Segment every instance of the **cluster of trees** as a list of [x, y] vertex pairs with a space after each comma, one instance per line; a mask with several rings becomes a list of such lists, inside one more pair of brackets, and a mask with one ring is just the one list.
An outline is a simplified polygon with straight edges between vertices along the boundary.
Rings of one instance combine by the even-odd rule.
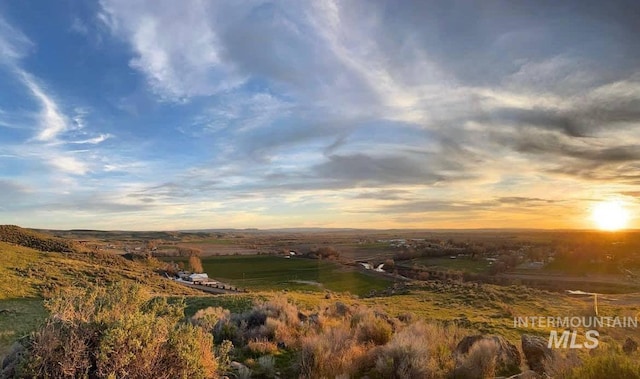
[[522, 262], [543, 262], [551, 268], [573, 274], [596, 273], [620, 273], [627, 269], [640, 269], [640, 233], [631, 231], [627, 232], [609, 233], [593, 231], [539, 231], [535, 232], [504, 232], [468, 234], [446, 239], [428, 239], [403, 248], [392, 257], [397, 261], [404, 261], [422, 257], [442, 257], [462, 254], [475, 260], [490, 257], [497, 258], [497, 262], [490, 269], [491, 275], [510, 270]]
[[324, 247], [315, 248], [311, 249], [305, 256], [309, 258], [316, 259], [324, 259], [337, 260], [340, 258], [340, 254], [338, 250], [333, 247], [329, 246], [322, 246]]
[[497, 258], [497, 259], [489, 268], [489, 275], [496, 275], [503, 272], [514, 269], [520, 262], [520, 258], [516, 255], [506, 253], [508, 254], [503, 254]]
[[184, 261], [178, 261], [177, 263], [172, 261], [165, 264], [161, 271], [173, 276], [177, 274], [179, 271], [183, 271], [187, 269], [194, 273], [203, 273], [204, 270], [200, 256], [195, 255], [190, 256], [186, 265]]
[[640, 269], [640, 233], [636, 232], [616, 233], [606, 233], [584, 232], [580, 238], [570, 238], [554, 240], [550, 245], [555, 253], [554, 260], [550, 266], [552, 268], [576, 274], [588, 273], [620, 273], [627, 269], [635, 270]]

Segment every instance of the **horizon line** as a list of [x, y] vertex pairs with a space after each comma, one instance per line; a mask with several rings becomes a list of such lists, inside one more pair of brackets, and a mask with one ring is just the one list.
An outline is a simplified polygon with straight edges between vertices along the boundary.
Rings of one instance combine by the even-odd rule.
[[606, 230], [594, 228], [552, 228], [532, 227], [528, 228], [524, 227], [520, 228], [366, 228], [344, 227], [293, 227], [271, 228], [257, 228], [253, 227], [239, 228], [226, 228], [222, 227], [187, 229], [103, 229], [81, 228], [62, 229], [30, 227], [15, 225], [22, 228], [36, 230], [64, 232], [136, 232], [140, 233], [149, 232], [170, 232], [193, 233], [203, 233], [220, 231], [257, 232], [308, 232], [355, 231], [388, 232], [486, 232], [511, 231], [516, 232], [520, 231], [543, 232], [597, 232], [614, 234], [616, 233], [639, 232], [640, 228], [630, 228], [615, 230]]

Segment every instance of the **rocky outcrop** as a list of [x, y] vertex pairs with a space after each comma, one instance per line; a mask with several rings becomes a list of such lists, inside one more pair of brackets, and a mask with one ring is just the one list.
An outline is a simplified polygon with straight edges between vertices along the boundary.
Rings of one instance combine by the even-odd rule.
[[541, 375], [545, 374], [546, 369], [545, 367], [546, 363], [554, 359], [555, 355], [552, 349], [548, 348], [548, 341], [541, 337], [525, 334], [524, 333], [521, 337], [522, 350], [529, 368], [537, 373]]
[[17, 373], [16, 371], [23, 357], [26, 353], [26, 349], [22, 342], [15, 342], [10, 348], [9, 352], [1, 362], [0, 369], [0, 379], [11, 378], [17, 377]]
[[236, 377], [247, 378], [251, 376], [251, 370], [245, 365], [241, 363], [236, 361], [232, 361], [230, 365], [233, 370], [235, 371], [236, 375]]

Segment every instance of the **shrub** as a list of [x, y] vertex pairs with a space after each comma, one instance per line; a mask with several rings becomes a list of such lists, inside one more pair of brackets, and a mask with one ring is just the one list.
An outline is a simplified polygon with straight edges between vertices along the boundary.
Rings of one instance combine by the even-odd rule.
[[424, 324], [418, 323], [410, 325], [410, 326], [394, 335], [390, 342], [382, 348], [376, 362], [376, 370], [385, 377], [392, 378], [405, 379], [418, 377], [423, 378], [436, 378], [435, 374], [430, 366], [429, 357], [429, 348], [425, 336]]
[[463, 360], [459, 371], [460, 375], [459, 376], [465, 379], [483, 379], [495, 377], [497, 365], [497, 361], [498, 347], [495, 341], [491, 339], [483, 339], [473, 344], [468, 353]]
[[169, 336], [166, 354], [167, 356], [164, 362], [164, 370], [155, 373], [156, 378], [161, 372], [168, 378], [188, 377], [201, 378], [207, 378], [216, 377], [217, 362], [213, 352], [213, 343], [211, 335], [198, 328], [182, 323], [177, 326]]
[[105, 288], [92, 288], [85, 290], [73, 289], [47, 304], [51, 315], [42, 328], [33, 334], [20, 368], [20, 377], [86, 377], [105, 378], [109, 377], [208, 378], [216, 376], [217, 363], [213, 353], [213, 338], [201, 328], [183, 322], [184, 303], [169, 304], [165, 299], [152, 299], [138, 287], [115, 285]]
[[299, 339], [301, 328], [298, 308], [293, 304], [289, 303], [285, 296], [279, 296], [270, 301], [255, 305], [254, 308], [241, 314], [235, 314], [231, 315], [230, 319], [225, 319], [217, 324], [213, 331], [217, 342], [226, 339], [232, 340], [236, 346], [241, 346], [248, 341], [265, 340], [285, 343], [288, 346], [300, 346]]
[[384, 262], [384, 268], [388, 270], [391, 270], [395, 268], [395, 261], [392, 259], [386, 259]]
[[260, 373], [267, 377], [273, 377], [276, 375], [275, 362], [275, 358], [272, 356], [263, 356], [258, 358], [257, 362]]
[[229, 318], [230, 314], [229, 310], [218, 307], [209, 307], [204, 309], [198, 310], [191, 318], [191, 323], [202, 328], [207, 331], [212, 331], [218, 322], [223, 319]]
[[241, 316], [240, 320], [245, 322], [248, 329], [258, 328], [266, 323], [267, 317], [267, 313], [262, 309], [254, 309], [248, 312], [247, 312]]
[[214, 341], [217, 343], [227, 340], [231, 341], [235, 346], [239, 346], [243, 345], [244, 341], [241, 331], [237, 324], [232, 321], [230, 316], [230, 318], [222, 318], [215, 326], [213, 330]]
[[377, 317], [370, 311], [356, 314], [352, 320], [352, 324], [356, 331], [357, 342], [378, 345], [384, 345], [391, 339], [392, 329], [388, 322], [381, 318]]
[[274, 342], [266, 340], [251, 340], [247, 345], [248, 350], [254, 353], [259, 355], [272, 354], [276, 353], [278, 351], [278, 347]]
[[366, 354], [366, 349], [361, 345], [357, 344], [353, 337], [349, 328], [343, 325], [330, 326], [321, 334], [310, 336], [303, 338], [299, 364], [300, 370], [300, 377], [305, 378], [333, 377], [345, 375], [351, 376], [355, 376]]
[[229, 371], [231, 367], [231, 357], [230, 355], [234, 347], [232, 342], [228, 340], [224, 340], [219, 344], [215, 346], [215, 356], [217, 357], [218, 369], [219, 371], [224, 373]]
[[290, 326], [297, 326], [300, 321], [298, 314], [299, 314], [298, 308], [293, 304], [288, 302], [287, 297], [279, 295], [269, 301], [261, 304], [256, 308], [262, 311], [267, 316], [281, 321]]
[[17, 370], [19, 374], [15, 377], [63, 377], [84, 376], [88, 374], [92, 368], [90, 347], [95, 343], [95, 335], [97, 330], [88, 325], [72, 325], [65, 323], [60, 320], [50, 319], [42, 328], [33, 335], [23, 360]]
[[279, 343], [283, 343], [289, 347], [300, 347], [300, 334], [298, 329], [294, 328], [279, 320], [271, 318], [268, 318], [266, 322], [265, 327], [263, 331], [263, 337], [267, 338], [271, 340]]
[[339, 301], [334, 304], [333, 308], [329, 308], [333, 310], [333, 314], [340, 317], [345, 317], [352, 314], [353, 311], [350, 306], [342, 302]]
[[446, 377], [453, 368], [454, 364], [452, 353], [461, 331], [455, 327], [445, 327], [435, 324], [426, 324], [422, 322], [415, 322], [394, 334], [389, 343], [380, 348], [376, 361], [375, 370], [385, 378], [439, 378]]

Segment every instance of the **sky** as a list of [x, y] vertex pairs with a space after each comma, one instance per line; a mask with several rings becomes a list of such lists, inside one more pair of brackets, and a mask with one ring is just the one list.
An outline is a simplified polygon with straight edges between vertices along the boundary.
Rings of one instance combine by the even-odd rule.
[[221, 228], [349, 227], [357, 228], [591, 228], [590, 212], [600, 201], [616, 201], [630, 213], [629, 227], [640, 227], [640, 1], [382, 1], [368, 0], [260, 1], [184, 0], [18, 1], [0, 0], [0, 223], [39, 228], [162, 230]]

